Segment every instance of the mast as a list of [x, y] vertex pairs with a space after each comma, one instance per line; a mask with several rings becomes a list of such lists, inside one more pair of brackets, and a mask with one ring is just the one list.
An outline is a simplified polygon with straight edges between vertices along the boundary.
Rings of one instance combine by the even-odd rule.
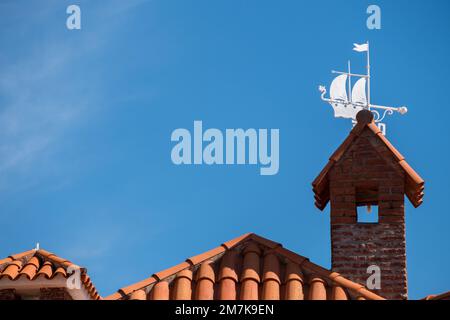
[[349, 100], [350, 104], [352, 102], [351, 85], [351, 64], [349, 59], [348, 61], [348, 92]]
[[[362, 109], [369, 109], [374, 115], [374, 121], [379, 125], [384, 135], [386, 125], [382, 122], [386, 115], [392, 115], [395, 111], [402, 115], [408, 112], [406, 106], [398, 107], [387, 106], [371, 104], [371, 76], [370, 53], [369, 41], [363, 44], [354, 43], [354, 51], [367, 53], [367, 70], [366, 74], [356, 74], [351, 72], [351, 62], [348, 60], [348, 69], [346, 72], [331, 70], [335, 74], [346, 75], [348, 82], [341, 77], [336, 77], [331, 84], [330, 93], [330, 98], [325, 97], [327, 91], [325, 86], [321, 85], [318, 87], [321, 94], [321, 99], [330, 104], [333, 108], [335, 113], [335, 117], [342, 118], [350, 118], [355, 124], [356, 113]], [[364, 78], [366, 83], [360, 82], [360, 78], [356, 83], [358, 86], [354, 92], [355, 88], [352, 89], [352, 82], [351, 77]], [[342, 101], [342, 97], [347, 94], [347, 89], [348, 93], [347, 103]], [[353, 101], [353, 93], [355, 93], [355, 101]], [[346, 108], [351, 105], [354, 108]], [[362, 95], [364, 95], [364, 101]]]
[[370, 110], [371, 93], [370, 88], [371, 88], [370, 85], [370, 50], [369, 41], [367, 41], [367, 88], [368, 86], [367, 93], [368, 93], [367, 96], [368, 109]]

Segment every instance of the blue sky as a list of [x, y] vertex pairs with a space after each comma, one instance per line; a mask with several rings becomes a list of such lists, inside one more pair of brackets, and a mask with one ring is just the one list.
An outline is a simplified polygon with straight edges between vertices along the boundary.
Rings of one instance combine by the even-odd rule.
[[[421, 208], [406, 207], [408, 280], [410, 297], [415, 298], [450, 290], [448, 266], [450, 262], [449, 211], [450, 173], [445, 166], [450, 156], [448, 109], [445, 96], [450, 86], [449, 1], [375, 1], [382, 9], [382, 30], [367, 30], [366, 23], [368, 1], [200, 1], [7, 1], [0, 2], [0, 186], [0, 257], [32, 249], [37, 241], [46, 249], [86, 267], [101, 294], [106, 295], [247, 232], [254, 232], [271, 239], [323, 266], [330, 268], [329, 208], [320, 213], [314, 206], [311, 183], [336, 147], [343, 141], [352, 126], [348, 120], [333, 118], [332, 108], [320, 101], [317, 85], [331, 82], [330, 69], [345, 68], [347, 60], [351, 58], [355, 71], [364, 72], [364, 55], [351, 51], [352, 43], [370, 40], [372, 60], [372, 102], [408, 106], [410, 112], [406, 116], [393, 115], [387, 121], [388, 137], [426, 181], [426, 195]], [[260, 176], [258, 166], [174, 166], [171, 161], [171, 132], [178, 127], [192, 129], [194, 120], [202, 120], [204, 128], [280, 128], [280, 172], [273, 176]], [[66, 6], [79, 3], [82, 13], [82, 30], [70, 31], [66, 28]]]

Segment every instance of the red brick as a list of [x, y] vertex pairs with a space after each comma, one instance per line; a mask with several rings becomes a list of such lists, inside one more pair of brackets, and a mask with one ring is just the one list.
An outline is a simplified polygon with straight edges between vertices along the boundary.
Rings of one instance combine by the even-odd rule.
[[[403, 172], [398, 167], [388, 149], [373, 136], [368, 139], [360, 138], [349, 149], [330, 171], [329, 180], [331, 211], [332, 268], [347, 278], [364, 284], [370, 274], [366, 273], [369, 265], [377, 265], [381, 268], [382, 288], [380, 294], [392, 299], [402, 299], [407, 292], [404, 220], [404, 199], [405, 181]], [[365, 203], [373, 201], [379, 201], [379, 223], [369, 224], [358, 224], [356, 218], [356, 203]], [[395, 291], [390, 290], [389, 287], [395, 287]]]
[[0, 301], [3, 300], [19, 300], [19, 298], [15, 293], [15, 289], [4, 289], [0, 290]]
[[64, 288], [41, 288], [40, 291], [40, 300], [72, 300], [71, 296], [68, 293]]

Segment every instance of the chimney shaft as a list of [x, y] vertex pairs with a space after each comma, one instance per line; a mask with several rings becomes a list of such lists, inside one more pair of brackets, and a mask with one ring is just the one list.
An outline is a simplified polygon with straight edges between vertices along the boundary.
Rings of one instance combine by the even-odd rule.
[[[383, 135], [374, 122], [372, 112], [363, 109], [356, 115], [357, 123], [345, 140], [330, 158], [328, 163], [312, 183], [316, 207], [322, 210], [331, 202], [331, 233], [332, 269], [347, 278], [366, 286], [370, 290], [388, 299], [407, 299], [407, 288], [404, 199], [405, 194], [414, 207], [419, 207], [423, 202], [424, 181], [409, 165], [405, 159]], [[361, 222], [358, 216], [366, 207], [372, 208], [374, 216], [378, 212], [377, 220], [367, 223]]]
[[[331, 210], [331, 225], [332, 269], [347, 278], [367, 286], [371, 290], [389, 299], [405, 299], [407, 295], [404, 198], [405, 190], [405, 174], [396, 168], [397, 164], [389, 155], [389, 151], [370, 130], [363, 130], [357, 138], [330, 170], [328, 175]], [[364, 223], [358, 222], [358, 207], [365, 211], [367, 206], [376, 207], [374, 211], [378, 210], [378, 221], [373, 223]], [[369, 111], [363, 111], [358, 114], [358, 124], [369, 124], [373, 119]]]

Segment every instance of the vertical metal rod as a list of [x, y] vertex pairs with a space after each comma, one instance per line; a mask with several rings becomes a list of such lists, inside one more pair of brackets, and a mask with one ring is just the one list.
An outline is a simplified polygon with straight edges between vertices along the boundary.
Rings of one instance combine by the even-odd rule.
[[352, 102], [351, 84], [351, 64], [349, 59], [348, 62], [348, 87], [349, 101]]
[[370, 50], [369, 41], [367, 41], [367, 70], [368, 88], [368, 97], [367, 102], [368, 100], [368, 107], [370, 111], [371, 92], [371, 84], [370, 77], [371, 79], [370, 72]]

